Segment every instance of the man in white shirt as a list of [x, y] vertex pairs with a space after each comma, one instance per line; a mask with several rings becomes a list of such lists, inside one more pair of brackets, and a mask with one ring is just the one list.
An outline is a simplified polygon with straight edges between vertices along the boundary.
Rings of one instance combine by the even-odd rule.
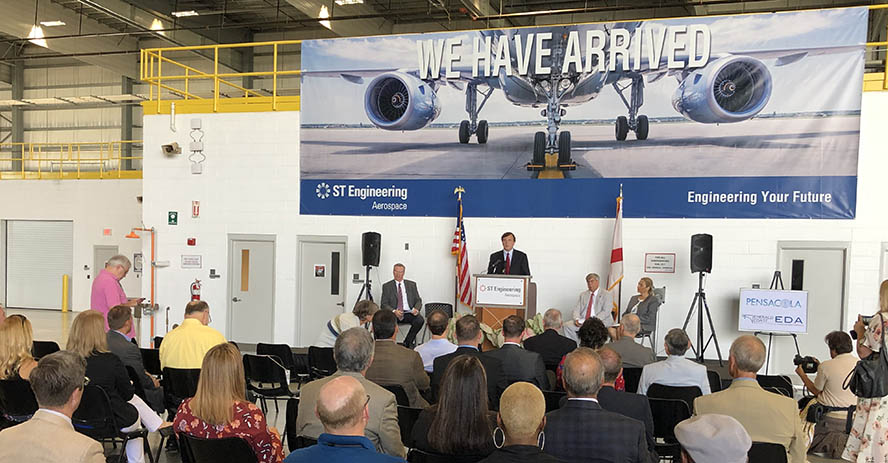
[[444, 311], [436, 310], [429, 315], [427, 322], [427, 326], [431, 334], [431, 339], [425, 343], [416, 347], [414, 350], [420, 354], [423, 362], [424, 370], [430, 374], [433, 370], [433, 365], [435, 358], [455, 351], [458, 347], [447, 339], [447, 328], [449, 323], [449, 319]]
[[572, 313], [572, 320], [568, 322], [564, 323], [563, 331], [565, 336], [575, 341], [579, 341], [577, 333], [579, 329], [586, 319], [594, 317], [602, 321], [605, 327], [612, 327], [614, 324], [614, 319], [612, 314], [613, 302], [613, 296], [605, 289], [600, 287], [600, 278], [598, 274], [594, 273], [589, 273], [585, 278], [588, 289], [580, 293], [578, 300]]
[[665, 349], [668, 355], [667, 359], [644, 366], [642, 372], [637, 393], [646, 395], [650, 384], [660, 384], [666, 386], [698, 386], [704, 395], [711, 393], [705, 366], [684, 358], [684, 354], [690, 347], [690, 339], [683, 329], [674, 328], [668, 332], [665, 338]]

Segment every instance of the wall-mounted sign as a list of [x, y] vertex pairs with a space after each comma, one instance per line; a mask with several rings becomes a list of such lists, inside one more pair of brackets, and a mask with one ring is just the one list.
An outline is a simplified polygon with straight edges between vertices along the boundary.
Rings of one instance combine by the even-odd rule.
[[202, 268], [202, 255], [181, 255], [181, 268], [186, 269], [198, 269]]
[[314, 273], [315, 277], [323, 278], [325, 275], [326, 266], [322, 264], [315, 264], [314, 267]]
[[675, 267], [676, 253], [645, 253], [644, 272], [647, 273], [675, 273]]
[[168, 225], [177, 225], [178, 219], [178, 212], [174, 211], [169, 211], [168, 214]]

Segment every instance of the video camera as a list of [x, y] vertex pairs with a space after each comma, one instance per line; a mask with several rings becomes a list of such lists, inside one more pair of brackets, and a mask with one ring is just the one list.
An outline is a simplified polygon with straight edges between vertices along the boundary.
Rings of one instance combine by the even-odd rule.
[[[861, 316], [861, 320], [862, 322], [865, 326], [869, 326], [870, 323], [874, 316]], [[858, 338], [856, 331], [850, 329], [849, 333], [851, 337], [853, 340], [857, 340]]]
[[807, 356], [803, 357], [797, 353], [793, 360], [794, 365], [801, 366], [803, 371], [809, 374], [816, 373], [819, 366], [819, 362], [811, 356]]

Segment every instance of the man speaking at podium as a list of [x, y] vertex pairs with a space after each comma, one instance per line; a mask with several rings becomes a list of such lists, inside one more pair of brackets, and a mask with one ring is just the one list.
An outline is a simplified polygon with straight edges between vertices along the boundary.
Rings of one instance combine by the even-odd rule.
[[516, 239], [514, 234], [510, 232], [506, 232], [501, 237], [503, 246], [503, 250], [495, 252], [490, 256], [487, 272], [489, 274], [522, 275], [527, 276], [531, 276], [528, 260], [526, 254], [514, 248], [513, 250]]

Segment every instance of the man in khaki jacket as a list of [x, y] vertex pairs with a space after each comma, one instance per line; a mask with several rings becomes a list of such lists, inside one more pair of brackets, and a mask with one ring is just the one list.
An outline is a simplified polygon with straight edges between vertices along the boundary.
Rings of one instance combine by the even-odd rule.
[[365, 375], [367, 379], [382, 386], [393, 385], [399, 385], [404, 389], [409, 402], [408, 406], [415, 408], [426, 408], [430, 404], [421, 396], [420, 391], [428, 391], [430, 386], [430, 378], [424, 369], [422, 359], [418, 353], [396, 343], [396, 338], [398, 330], [397, 319], [393, 311], [381, 310], [374, 314], [372, 327], [375, 340], [375, 344], [373, 360]]
[[694, 401], [695, 415], [718, 414], [731, 416], [741, 423], [750, 436], [753, 442], [765, 442], [782, 444], [789, 453], [789, 463], [806, 463], [806, 437], [803, 431], [796, 402], [790, 398], [764, 390], [756, 380], [756, 373], [764, 364], [766, 352], [763, 342], [755, 336], [745, 335], [736, 339], [730, 349], [729, 370], [734, 380], [728, 389], [720, 392], [699, 397]]
[[86, 365], [85, 359], [76, 354], [64, 350], [43, 357], [31, 373], [29, 379], [40, 408], [30, 420], [0, 432], [0, 462], [52, 462], [105, 463], [102, 447], [100, 443], [74, 430], [70, 417], [79, 406], [83, 391]]
[[298, 435], [316, 439], [324, 432], [324, 428], [315, 412], [321, 387], [338, 376], [352, 376], [363, 385], [369, 398], [369, 420], [364, 431], [365, 435], [376, 447], [378, 452], [402, 458], [406, 458], [406, 449], [402, 443], [398, 421], [397, 404], [393, 393], [366, 379], [364, 375], [372, 362], [374, 353], [374, 342], [368, 331], [360, 327], [355, 327], [342, 332], [337, 338], [334, 347], [334, 355], [337, 365], [337, 371], [331, 376], [310, 382], [301, 388], [296, 429]]

